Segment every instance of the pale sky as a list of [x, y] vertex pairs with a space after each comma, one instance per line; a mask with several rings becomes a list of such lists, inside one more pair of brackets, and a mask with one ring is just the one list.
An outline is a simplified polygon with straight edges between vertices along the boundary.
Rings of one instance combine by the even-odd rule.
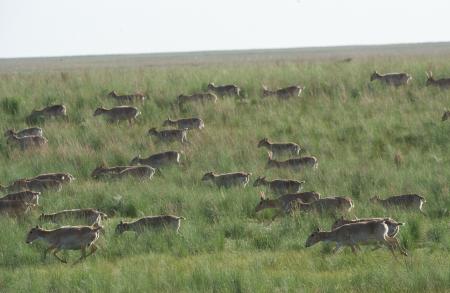
[[450, 0], [378, 0], [374, 1], [358, 0], [153, 0], [0, 0], [0, 58], [42, 56], [88, 55], [107, 54], [170, 52], [217, 50], [272, 48], [404, 43], [450, 41]]

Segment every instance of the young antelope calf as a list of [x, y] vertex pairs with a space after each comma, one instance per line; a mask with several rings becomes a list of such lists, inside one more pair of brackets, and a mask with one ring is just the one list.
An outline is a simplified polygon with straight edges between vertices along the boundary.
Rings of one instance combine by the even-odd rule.
[[33, 110], [30, 115], [26, 118], [26, 122], [29, 124], [33, 123], [33, 122], [36, 118], [41, 117], [45, 119], [50, 118], [55, 118], [60, 117], [67, 118], [67, 111], [65, 106], [63, 105], [53, 105], [46, 107], [41, 110]]
[[152, 216], [144, 217], [133, 222], [126, 222], [120, 221], [115, 230], [117, 234], [121, 234], [127, 231], [133, 231], [139, 234], [146, 231], [154, 229], [169, 228], [174, 229], [178, 235], [181, 223], [181, 220], [185, 220], [184, 217], [169, 215], [160, 215], [158, 216]]
[[269, 155], [267, 164], [267, 168], [282, 168], [298, 170], [304, 169], [306, 167], [311, 167], [315, 169], [319, 168], [318, 167], [318, 161], [316, 157], [311, 156], [311, 157], [307, 156], [298, 158], [289, 159], [284, 161], [280, 161], [273, 159], [272, 153], [269, 152]]
[[213, 172], [208, 172], [202, 177], [202, 181], [205, 181], [210, 180], [216, 184], [219, 188], [222, 187], [228, 188], [234, 186], [241, 186], [245, 187], [248, 183], [250, 179], [251, 173], [242, 172], [228, 173], [220, 174], [216, 174]]
[[108, 97], [110, 97], [122, 104], [125, 103], [131, 103], [137, 101], [144, 103], [142, 102], [144, 102], [146, 98], [143, 94], [139, 93], [124, 95], [118, 95], [116, 91], [112, 90], [108, 95]]
[[200, 103], [211, 102], [216, 103], [218, 99], [218, 98], [215, 94], [211, 93], [194, 93], [196, 94], [188, 95], [179, 95], [177, 99], [179, 106], [183, 106], [185, 104], [189, 102], [202, 102]]
[[390, 218], [366, 218], [351, 220], [347, 220], [342, 216], [334, 222], [331, 228], [333, 230], [339, 227], [347, 224], [351, 224], [363, 222], [378, 221], [383, 221], [387, 224], [388, 228], [388, 236], [391, 237], [396, 237], [399, 231], [399, 227], [403, 225], [404, 225], [404, 223], [400, 223]]
[[325, 232], [318, 229], [309, 236], [304, 246], [309, 247], [321, 241], [328, 242], [336, 242], [336, 247], [333, 251], [335, 254], [342, 246], [350, 246], [353, 252], [356, 253], [357, 248], [360, 249], [359, 245], [375, 243], [380, 243], [387, 246], [395, 257], [394, 248], [396, 248], [405, 256], [408, 254], [401, 248], [397, 239], [388, 236], [388, 226], [385, 221], [381, 220], [380, 221], [360, 222], [341, 226], [331, 231]]
[[68, 218], [78, 219], [86, 221], [89, 225], [93, 225], [96, 223], [101, 223], [101, 221], [107, 219], [107, 215], [104, 213], [94, 209], [90, 208], [84, 209], [77, 209], [65, 210], [58, 212], [47, 214], [42, 213], [39, 218], [40, 221], [48, 221], [56, 223], [60, 223], [64, 220]]
[[258, 177], [255, 181], [253, 185], [254, 187], [261, 186], [266, 186], [272, 191], [276, 194], [280, 194], [295, 193], [300, 191], [305, 183], [305, 181], [301, 181], [285, 179], [266, 180], [266, 179], [265, 175], [264, 177]]
[[30, 191], [31, 190], [28, 190], [24, 191], [13, 193], [8, 194], [1, 198], [0, 199], [1, 200], [16, 200], [25, 202], [30, 203], [36, 205], [38, 205], [39, 200], [39, 196], [42, 194], [40, 192]]
[[33, 128], [28, 128], [21, 130], [17, 132], [13, 129], [10, 129], [5, 132], [5, 136], [8, 137], [14, 135], [18, 137], [18, 138], [22, 138], [26, 136], [43, 136], [43, 131], [41, 128], [37, 127], [31, 127]]
[[264, 85], [262, 90], [263, 94], [263, 97], [271, 96], [275, 96], [280, 99], [282, 100], [286, 100], [292, 97], [296, 97], [300, 96], [301, 93], [304, 88], [305, 87], [294, 85], [288, 87], [275, 90], [270, 90], [265, 86]]
[[146, 158], [142, 158], [141, 159], [140, 154], [131, 160], [130, 165], [135, 165], [139, 164], [151, 166], [155, 168], [162, 168], [160, 167], [176, 164], [180, 164], [180, 159], [181, 155], [179, 152], [173, 151], [168, 151], [166, 152], [158, 153], [150, 156]]
[[44, 147], [48, 145], [48, 140], [45, 138], [41, 136], [27, 136], [19, 137], [13, 134], [8, 136], [7, 143], [13, 143], [20, 147], [21, 150], [23, 150], [35, 148], [40, 148]]
[[152, 179], [153, 175], [155, 174], [156, 170], [150, 166], [146, 166], [142, 165], [143, 166], [133, 166], [129, 168], [125, 169], [118, 173], [113, 174], [112, 176], [117, 178], [132, 177], [142, 180], [144, 180], [148, 179], [148, 180]]
[[423, 214], [425, 214], [422, 209], [423, 205], [426, 201], [425, 198], [416, 194], [408, 194], [402, 195], [392, 196], [386, 199], [382, 199], [378, 196], [373, 197], [369, 200], [372, 202], [381, 204], [383, 207], [388, 208], [393, 207], [397, 207], [414, 210], [421, 212]]
[[183, 130], [178, 129], [166, 130], [157, 131], [156, 128], [152, 128], [148, 130], [148, 135], [153, 136], [155, 136], [159, 141], [164, 142], [171, 142], [178, 141], [182, 143], [182, 144], [190, 142], [187, 139], [187, 129], [181, 129]]
[[426, 73], [427, 77], [426, 86], [436, 86], [442, 88], [450, 88], [450, 78], [444, 78], [435, 80], [433, 77], [431, 70], [429, 73]]
[[42, 180], [34, 179], [29, 180], [18, 180], [14, 182], [10, 185], [6, 187], [0, 185], [0, 190], [11, 192], [16, 192], [30, 190], [38, 192], [43, 192], [51, 190], [57, 192], [61, 191], [62, 187], [62, 182], [58, 180], [46, 179]]
[[375, 71], [371, 76], [370, 81], [379, 80], [389, 85], [393, 85], [397, 87], [403, 85], [407, 85], [412, 78], [409, 74], [405, 73], [390, 73], [382, 75]]
[[26, 214], [31, 208], [35, 206], [36, 205], [20, 200], [0, 200], [0, 215], [15, 216], [22, 216]]
[[297, 209], [301, 203], [310, 203], [319, 199], [320, 198], [320, 194], [316, 192], [306, 192], [290, 194], [286, 194], [274, 199], [267, 199], [262, 191], [260, 195], [260, 200], [259, 204], [255, 207], [255, 212], [258, 212], [262, 210], [271, 208], [274, 209], [278, 209], [278, 213], [273, 217], [273, 219], [279, 215], [283, 213], [285, 214], [289, 214]]
[[118, 106], [110, 109], [106, 109], [102, 107], [97, 108], [94, 113], [94, 116], [102, 115], [106, 116], [108, 120], [112, 123], [116, 122], [117, 123], [124, 120], [128, 120], [129, 124], [136, 120], [136, 117], [141, 114], [139, 111], [136, 107], [124, 106]]
[[[104, 228], [97, 225], [95, 226], [64, 226], [56, 229], [50, 230], [43, 229], [37, 226], [29, 231], [26, 239], [26, 243], [29, 244], [36, 240], [41, 239], [45, 241], [49, 244], [48, 248], [44, 251], [44, 260], [48, 252], [53, 252], [53, 254], [57, 259], [63, 263], [67, 263], [67, 261], [59, 257], [57, 254], [60, 250], [81, 250], [81, 256], [75, 263], [80, 261], [92, 254], [98, 249], [95, 243], [98, 239], [100, 230]], [[86, 254], [87, 248], [91, 251], [87, 254]]]
[[102, 177], [112, 176], [115, 174], [117, 174], [128, 168], [132, 167], [134, 166], [123, 166], [107, 167], [103, 165], [100, 165], [95, 168], [91, 174], [91, 177], [95, 179], [98, 179]]
[[237, 86], [232, 84], [226, 85], [219, 85], [217, 86], [213, 83], [209, 83], [207, 87], [208, 90], [213, 92], [221, 96], [240, 96], [241, 89]]
[[268, 151], [272, 153], [273, 156], [280, 156], [283, 154], [299, 155], [301, 150], [300, 146], [298, 144], [290, 142], [286, 143], [272, 143], [268, 138], [264, 138], [258, 142], [258, 148], [263, 147], [265, 147]]
[[168, 126], [173, 127], [171, 126], [176, 127], [179, 129], [203, 129], [204, 127], [204, 123], [202, 119], [198, 118], [186, 118], [175, 120], [168, 118], [168, 119], [164, 121], [163, 125], [164, 127]]

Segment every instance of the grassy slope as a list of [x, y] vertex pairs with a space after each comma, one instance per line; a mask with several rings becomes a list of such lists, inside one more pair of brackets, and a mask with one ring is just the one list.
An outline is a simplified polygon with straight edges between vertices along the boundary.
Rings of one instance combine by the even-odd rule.
[[[65, 72], [13, 73], [0, 75], [0, 129], [25, 127], [24, 118], [33, 108], [52, 103], [64, 103], [68, 108], [70, 123], [48, 122], [42, 125], [50, 145], [48, 150], [22, 153], [7, 146], [4, 138], [0, 142], [0, 176], [2, 183], [44, 172], [69, 171], [78, 179], [60, 193], [44, 195], [41, 202], [43, 211], [54, 211], [65, 208], [95, 207], [115, 215], [106, 224], [106, 235], [99, 241], [101, 248], [96, 255], [77, 267], [61, 265], [51, 256], [43, 263], [40, 255], [45, 246], [39, 242], [28, 247], [24, 242], [25, 234], [36, 222], [38, 212], [24, 220], [0, 219], [0, 291], [38, 290], [111, 291], [159, 290], [208, 291], [290, 291], [300, 289], [332, 292], [336, 289], [349, 291], [450, 290], [448, 215], [450, 200], [448, 196], [450, 125], [439, 121], [443, 108], [450, 105], [450, 93], [424, 87], [425, 71], [432, 65], [436, 75], [450, 75], [449, 61], [435, 58], [364, 58], [349, 63], [317, 62], [277, 62], [220, 66], [212, 65], [150, 68], [85, 69]], [[328, 228], [334, 219], [315, 215], [298, 215], [270, 222], [271, 212], [255, 215], [253, 211], [258, 199], [257, 188], [218, 190], [199, 181], [201, 174], [210, 170], [222, 172], [243, 170], [271, 178], [284, 177], [306, 180], [305, 190], [315, 190], [324, 195], [349, 195], [356, 201], [352, 216], [392, 216], [408, 224], [400, 232], [400, 239], [412, 255], [396, 263], [386, 249], [371, 252], [369, 248], [356, 257], [346, 250], [338, 255], [330, 255], [331, 246], [321, 244], [308, 249], [304, 248], [305, 240], [314, 227]], [[91, 171], [101, 160], [111, 165], [128, 163], [137, 153], [143, 156], [169, 149], [184, 150], [184, 164], [179, 168], [163, 169], [164, 177], [138, 184], [134, 181], [96, 182], [88, 178]], [[319, 170], [299, 173], [264, 169], [267, 157], [264, 150], [256, 148], [257, 140], [265, 136], [278, 140], [296, 141], [306, 148], [306, 152], [319, 158]], [[142, 90], [151, 98], [143, 105], [138, 105], [142, 113], [137, 124], [113, 126], [91, 115], [98, 105], [112, 106], [113, 102], [101, 96], [113, 88], [122, 92]], [[184, 216], [188, 219], [182, 224], [183, 237], [154, 233], [135, 239], [133, 235], [114, 236], [113, 229], [119, 220], [160, 213], [170, 213]], [[177, 117], [199, 116], [205, 120], [206, 127], [202, 132], [188, 133], [192, 144], [187, 146], [157, 144], [145, 135], [148, 128], [161, 125], [166, 116]], [[174, 103], [177, 94], [193, 92], [205, 87], [208, 81], [236, 83], [246, 90], [249, 102], [241, 103], [231, 98], [222, 99], [217, 104], [192, 106], [180, 112]], [[383, 196], [413, 192], [425, 195], [427, 217], [401, 211], [386, 211], [369, 203], [368, 198], [377, 194]], [[367, 79], [374, 67], [380, 71], [405, 70], [414, 76], [413, 85], [403, 89], [386, 88], [377, 84], [368, 84]], [[260, 99], [259, 92], [261, 83], [274, 87], [298, 83], [308, 87], [301, 98], [282, 103], [272, 99]], [[398, 151], [405, 159], [401, 168], [396, 168], [392, 158]], [[77, 252], [66, 253], [71, 260], [79, 256]]]

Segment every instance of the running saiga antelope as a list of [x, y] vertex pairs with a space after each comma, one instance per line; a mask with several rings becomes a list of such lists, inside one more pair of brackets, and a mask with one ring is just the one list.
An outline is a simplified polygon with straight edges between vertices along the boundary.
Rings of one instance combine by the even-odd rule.
[[305, 246], [309, 247], [321, 241], [328, 242], [335, 242], [336, 246], [333, 252], [336, 253], [342, 247], [349, 246], [355, 254], [358, 248], [360, 249], [359, 245], [362, 245], [376, 243], [383, 244], [387, 246], [395, 257], [394, 249], [398, 249], [405, 256], [408, 254], [401, 248], [397, 239], [388, 236], [389, 227], [383, 219], [379, 221], [362, 222], [344, 225], [328, 232], [317, 229], [308, 237]]
[[27, 136], [19, 137], [13, 134], [9, 134], [7, 141], [8, 144], [12, 143], [20, 147], [21, 150], [31, 149], [35, 149], [44, 147], [48, 145], [48, 140], [45, 138], [41, 136]]
[[143, 232], [150, 230], [165, 228], [170, 228], [175, 230], [178, 235], [180, 227], [181, 221], [186, 219], [184, 217], [169, 215], [160, 215], [158, 216], [152, 216], [144, 217], [133, 222], [126, 222], [120, 221], [115, 230], [117, 234], [121, 234], [127, 231], [134, 231], [138, 235]]
[[26, 136], [43, 136], [43, 131], [41, 128], [37, 127], [30, 127], [32, 128], [27, 128], [19, 131], [17, 132], [13, 129], [9, 129], [5, 132], [5, 136], [8, 137], [14, 135], [18, 137], [18, 138], [22, 138]]
[[185, 118], [174, 120], [173, 120], [169, 118], [163, 122], [163, 126], [177, 127], [179, 129], [203, 129], [204, 127], [204, 123], [202, 119], [193, 117], [194, 118]]
[[40, 110], [33, 110], [30, 115], [26, 118], [27, 123], [29, 124], [33, 123], [34, 120], [39, 117], [43, 117], [45, 119], [54, 117], [52, 118], [62, 117], [66, 119], [67, 117], [67, 111], [65, 106], [63, 105], [53, 105], [44, 108]]
[[300, 191], [305, 183], [305, 181], [301, 181], [286, 179], [282, 179], [266, 180], [266, 179], [265, 175], [264, 177], [258, 177], [255, 181], [253, 185], [254, 187], [261, 186], [265, 186], [276, 194], [280, 194], [295, 193]]
[[57, 192], [61, 191], [63, 183], [59, 180], [47, 179], [40, 180], [36, 179], [29, 180], [17, 180], [10, 185], [6, 187], [0, 185], [0, 191], [16, 192], [30, 190], [38, 192], [43, 192], [51, 190]]
[[389, 85], [393, 85], [399, 87], [397, 86], [407, 85], [412, 78], [409, 74], [405, 73], [395, 73], [379, 74], [376, 70], [371, 76], [370, 81], [379, 80]]
[[22, 216], [26, 214], [30, 209], [36, 206], [35, 204], [32, 204], [25, 201], [19, 200], [0, 200], [0, 215], [15, 216]]
[[[49, 245], [44, 254], [44, 260], [48, 252], [53, 252], [53, 254], [57, 259], [63, 263], [67, 263], [67, 261], [59, 257], [56, 253], [62, 250], [81, 250], [81, 257], [74, 263], [77, 263], [92, 254], [98, 249], [95, 243], [98, 239], [100, 230], [104, 228], [96, 224], [95, 226], [65, 226], [51, 230], [44, 229], [37, 226], [29, 231], [26, 238], [26, 243], [30, 244], [34, 241], [40, 239], [46, 241]], [[88, 248], [91, 251], [86, 255]]]
[[128, 168], [133, 167], [134, 166], [121, 166], [107, 167], [103, 165], [100, 165], [95, 168], [91, 174], [91, 177], [95, 179], [98, 179], [102, 177], [112, 176], [119, 173]]
[[416, 194], [408, 194], [402, 195], [392, 196], [383, 200], [379, 196], [375, 196], [370, 199], [371, 202], [381, 204], [383, 207], [388, 208], [396, 207], [408, 209], [418, 211], [425, 215], [422, 209], [423, 205], [426, 201], [424, 197]]
[[241, 172], [229, 173], [217, 174], [213, 172], [208, 172], [202, 177], [202, 181], [206, 181], [210, 180], [219, 187], [223, 187], [228, 188], [234, 186], [240, 186], [245, 187], [248, 183], [250, 179], [251, 173]]
[[298, 97], [304, 89], [304, 87], [294, 85], [288, 87], [275, 90], [270, 90], [265, 86], [262, 87], [263, 98], [264, 97], [271, 96], [275, 96], [281, 100], [286, 100], [292, 97]]
[[213, 92], [220, 96], [240, 96], [241, 89], [237, 86], [232, 84], [226, 85], [219, 85], [217, 86], [212, 82], [208, 84], [207, 88], [208, 90]]
[[353, 220], [347, 220], [342, 216], [334, 222], [331, 228], [333, 230], [339, 227], [347, 224], [351, 224], [363, 222], [376, 221], [385, 221], [388, 227], [388, 236], [392, 237], [396, 237], [399, 231], [399, 227], [405, 224], [401, 223], [394, 220], [390, 218], [363, 218], [359, 219], [357, 218]]
[[78, 219], [86, 221], [89, 225], [93, 225], [96, 223], [101, 223], [101, 221], [107, 219], [107, 215], [106, 214], [95, 209], [89, 208], [83, 209], [75, 209], [65, 210], [53, 213], [46, 214], [42, 213], [39, 218], [40, 221], [48, 221], [56, 223], [62, 223], [62, 221], [70, 218], [73, 219]]
[[39, 197], [42, 193], [38, 192], [28, 190], [25, 190], [27, 191], [23, 191], [12, 193], [10, 193], [1, 198], [0, 199], [1, 200], [17, 200], [37, 205], [39, 204]]
[[267, 168], [278, 168], [293, 169], [298, 170], [303, 169], [306, 167], [311, 167], [315, 169], [319, 168], [318, 167], [318, 162], [317, 158], [312, 156], [308, 156], [297, 158], [289, 159], [284, 161], [280, 161], [273, 159], [273, 155], [269, 151], [268, 156]]
[[108, 109], [101, 107], [97, 108], [94, 113], [94, 116], [102, 115], [106, 116], [109, 121], [111, 122], [115, 122], [117, 123], [124, 120], [128, 120], [129, 124], [136, 120], [136, 117], [141, 114], [137, 108], [136, 107], [126, 106], [118, 106], [110, 109]]
[[122, 104], [125, 103], [131, 103], [136, 101], [144, 103], [143, 102], [145, 101], [146, 97], [141, 93], [130, 94], [124, 95], [118, 95], [116, 91], [112, 90], [108, 95], [108, 97], [110, 97]]
[[299, 145], [295, 143], [290, 142], [284, 143], [286, 142], [280, 143], [272, 143], [268, 138], [264, 138], [258, 142], [258, 148], [263, 147], [265, 147], [268, 151], [272, 153], [272, 156], [277, 157], [283, 155], [281, 154], [299, 155], [301, 149]]
[[16, 180], [17, 181], [21, 181], [26, 180], [30, 181], [31, 180], [58, 180], [62, 182], [63, 183], [69, 183], [76, 179], [69, 173], [44, 173], [31, 178], [24, 178]]
[[156, 128], [152, 128], [148, 130], [148, 135], [156, 137], [159, 141], [164, 142], [171, 142], [178, 141], [184, 144], [185, 143], [190, 143], [187, 139], [187, 129], [177, 129], [165, 130], [157, 131]]
[[427, 74], [426, 72], [427, 77], [426, 86], [431, 86], [429, 85], [436, 86], [442, 88], [450, 88], [450, 78], [444, 78], [435, 80], [433, 77], [432, 73], [430, 70]]
[[180, 163], [180, 159], [181, 155], [179, 152], [173, 151], [165, 151], [167, 152], [158, 153], [150, 156], [146, 158], [142, 158], [141, 159], [140, 154], [131, 160], [130, 165], [135, 165], [139, 164], [151, 166], [154, 168], [159, 168], [164, 166], [181, 164]]
[[216, 103], [218, 99], [218, 98], [215, 94], [211, 93], [194, 93], [196, 94], [188, 95], [179, 95], [177, 99], [179, 106], [182, 106], [190, 102], [201, 102], [199, 103], [211, 102]]
[[256, 207], [254, 212], [258, 212], [265, 209], [277, 209], [278, 213], [273, 217], [273, 219], [279, 215], [283, 213], [285, 214], [289, 214], [295, 211], [301, 203], [310, 203], [315, 201], [320, 198], [320, 194], [316, 192], [306, 192], [290, 194], [286, 194], [281, 196], [277, 198], [271, 199], [266, 198], [265, 193], [261, 191], [260, 196], [260, 201]]

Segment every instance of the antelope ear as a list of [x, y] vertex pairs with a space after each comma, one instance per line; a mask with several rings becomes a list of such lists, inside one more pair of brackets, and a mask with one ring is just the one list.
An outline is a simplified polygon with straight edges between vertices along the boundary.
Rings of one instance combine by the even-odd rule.
[[122, 225], [123, 223], [122, 219], [119, 224]]
[[320, 230], [317, 226], [316, 229], [313, 231], [317, 232], [320, 232]]

